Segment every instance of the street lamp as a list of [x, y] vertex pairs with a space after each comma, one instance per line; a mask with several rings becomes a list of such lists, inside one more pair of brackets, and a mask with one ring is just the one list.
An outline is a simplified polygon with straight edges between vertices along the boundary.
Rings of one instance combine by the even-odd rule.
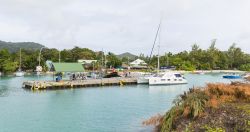
[[42, 49], [46, 48], [44, 47], [43, 46], [40, 50], [39, 55], [39, 65], [40, 67], [41, 57], [41, 53]]

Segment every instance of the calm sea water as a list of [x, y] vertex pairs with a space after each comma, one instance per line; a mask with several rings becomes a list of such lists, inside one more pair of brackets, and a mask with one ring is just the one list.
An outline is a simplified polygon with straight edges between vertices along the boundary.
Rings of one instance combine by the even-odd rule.
[[70, 89], [64, 90], [54, 90], [34, 92], [21, 88], [23, 80], [35, 80], [39, 79], [46, 80], [51, 80], [52, 76], [43, 76], [38, 78], [37, 76], [13, 77], [0, 77], [0, 132], [78, 132], [82, 131], [87, 132], [137, 132], [152, 131], [152, 127], [144, 127], [141, 122], [159, 113], [165, 113], [172, 105], [173, 99], [184, 91], [193, 86], [203, 86], [207, 82], [230, 82], [230, 80], [222, 79], [222, 74], [214, 74], [198, 75], [186, 74], [185, 76], [190, 83], [186, 85], [160, 86], [134, 85], [126, 86], [97, 87], [93, 88]]

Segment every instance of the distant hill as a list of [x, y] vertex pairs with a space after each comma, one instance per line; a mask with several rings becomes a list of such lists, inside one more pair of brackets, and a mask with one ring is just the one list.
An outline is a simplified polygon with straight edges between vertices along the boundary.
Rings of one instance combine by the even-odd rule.
[[127, 58], [128, 56], [130, 60], [132, 60], [136, 59], [137, 56], [132, 54], [128, 52], [124, 53], [116, 56], [121, 59], [124, 57], [126, 57]]
[[7, 49], [11, 52], [14, 52], [19, 51], [20, 48], [28, 50], [38, 50], [42, 47], [45, 47], [42, 45], [37, 43], [31, 42], [5, 42], [0, 40], [0, 50], [3, 49]]

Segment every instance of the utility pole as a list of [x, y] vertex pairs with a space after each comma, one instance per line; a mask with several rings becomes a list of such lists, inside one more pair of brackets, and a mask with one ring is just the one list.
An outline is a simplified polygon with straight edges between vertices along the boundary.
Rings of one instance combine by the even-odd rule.
[[168, 54], [167, 52], [165, 56], [167, 57], [167, 66], [169, 66], [169, 59]]
[[59, 49], [59, 64], [61, 61], [61, 57], [60, 53], [61, 51]]
[[129, 67], [129, 57], [127, 57], [128, 59], [128, 63], [127, 61]]
[[101, 61], [101, 66], [103, 69], [103, 61], [104, 63], [103, 59], [104, 53], [102, 48], [102, 55], [101, 59], [102, 63]]
[[106, 69], [106, 61], [107, 63], [106, 59], [106, 55], [104, 53], [105, 62], [104, 60], [105, 66]]

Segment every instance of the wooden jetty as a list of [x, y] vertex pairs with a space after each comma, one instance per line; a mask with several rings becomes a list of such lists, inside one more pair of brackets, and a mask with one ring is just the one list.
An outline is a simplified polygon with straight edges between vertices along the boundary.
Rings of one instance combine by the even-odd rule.
[[56, 89], [73, 88], [93, 87], [102, 86], [120, 85], [124, 85], [137, 84], [137, 79], [135, 78], [122, 78], [118, 77], [120, 78], [108, 78], [96, 79], [78, 80], [72, 80], [74, 81], [68, 80], [64, 80], [59, 82], [51, 81], [27, 81], [23, 82], [23, 88], [29, 89], [31, 90]]

